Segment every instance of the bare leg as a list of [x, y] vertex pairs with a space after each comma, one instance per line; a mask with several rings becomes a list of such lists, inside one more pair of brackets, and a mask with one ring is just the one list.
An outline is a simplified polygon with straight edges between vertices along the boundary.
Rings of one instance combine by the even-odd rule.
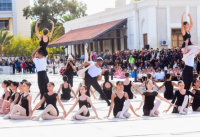
[[[6, 109], [10, 109], [10, 105], [12, 104], [9, 101], [3, 101], [2, 107], [1, 107], [0, 114], [5, 114], [5, 111]], [[6, 111], [7, 112], [7, 111]], [[9, 112], [9, 111], [8, 111]], [[7, 113], [6, 113], [7, 114]]]
[[4, 100], [2, 99], [0, 99], [0, 107], [2, 105]]
[[82, 106], [78, 112], [73, 116], [72, 116], [71, 120], [76, 120], [74, 119], [81, 120], [94, 119], [97, 117], [90, 117], [82, 116], [79, 114], [83, 113], [83, 115], [86, 115], [88, 112], [88, 108], [86, 106]]
[[[25, 109], [22, 107], [18, 105], [15, 105], [13, 108], [13, 109], [10, 115], [11, 119], [16, 120], [29, 119], [28, 115], [27, 117], [26, 114], [26, 109]], [[19, 115], [15, 114], [18, 112], [21, 114]]]
[[184, 100], [181, 107], [178, 108], [179, 113], [182, 114], [186, 114], [186, 112], [184, 112], [184, 110], [186, 107], [188, 103], [188, 97], [189, 96], [185, 95]]
[[10, 119], [11, 118], [10, 115], [12, 111], [15, 104], [13, 103], [11, 103], [10, 108], [10, 112], [2, 118], [5, 119]]
[[48, 120], [61, 119], [64, 117], [62, 116], [54, 116], [47, 113], [48, 114], [44, 114], [42, 117], [43, 120]]
[[82, 120], [95, 119], [96, 117], [95, 116], [91, 116], [87, 117], [87, 116], [76, 115], [75, 118], [78, 120]]
[[200, 106], [199, 108], [195, 111], [200, 111]]
[[128, 118], [124, 116], [124, 113], [128, 111], [129, 108], [131, 103], [130, 100], [127, 100], [125, 103], [123, 108], [121, 112], [120, 113], [119, 118], [123, 119]]
[[[42, 116], [48, 114], [49, 111], [50, 115], [55, 116], [57, 116], [57, 112], [53, 105], [49, 104], [40, 115], [34, 118], [33, 121], [37, 121], [42, 117], [44, 117]], [[45, 118], [47, 118], [46, 116]]]
[[[154, 117], [157, 116], [159, 116], [155, 114], [159, 114], [159, 113], [158, 109], [161, 103], [161, 101], [159, 99], [154, 105], [153, 109], [150, 111], [150, 116]], [[155, 113], [156, 112], [158, 113]]]

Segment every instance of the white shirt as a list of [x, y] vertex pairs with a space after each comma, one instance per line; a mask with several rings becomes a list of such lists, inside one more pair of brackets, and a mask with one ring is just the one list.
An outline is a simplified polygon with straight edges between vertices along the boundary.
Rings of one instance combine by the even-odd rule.
[[[100, 75], [101, 75], [102, 71], [101, 68], [97, 68], [95, 65], [89, 69], [88, 70], [88, 74], [92, 77], [96, 77]], [[89, 61], [90, 65], [94, 62], [90, 61]]]
[[46, 67], [47, 61], [45, 57], [44, 57], [40, 59], [38, 58], [34, 58], [33, 61], [35, 64], [37, 71], [37, 72], [42, 71], [46, 71]]
[[156, 73], [156, 80], [160, 80], [164, 78], [162, 73]]
[[185, 61], [185, 65], [192, 67], [194, 67], [194, 61], [195, 55], [190, 55], [190, 57]]

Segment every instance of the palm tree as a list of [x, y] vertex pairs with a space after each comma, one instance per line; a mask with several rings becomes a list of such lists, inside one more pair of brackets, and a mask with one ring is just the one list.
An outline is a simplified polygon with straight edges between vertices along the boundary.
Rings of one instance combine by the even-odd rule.
[[1, 28], [0, 31], [0, 55], [2, 60], [2, 51], [4, 50], [2, 50], [4, 46], [11, 44], [10, 43], [10, 41], [13, 37], [13, 35], [9, 35], [7, 30], [6, 32], [5, 30], [4, 32], [5, 28]]

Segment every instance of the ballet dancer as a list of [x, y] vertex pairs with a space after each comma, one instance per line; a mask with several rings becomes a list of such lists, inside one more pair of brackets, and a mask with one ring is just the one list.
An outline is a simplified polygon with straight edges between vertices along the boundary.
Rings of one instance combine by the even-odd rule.
[[182, 77], [184, 82], [185, 88], [185, 89], [189, 90], [191, 84], [193, 80], [193, 73], [194, 59], [196, 56], [200, 51], [200, 47], [195, 45], [191, 42], [191, 35], [190, 33], [192, 29], [193, 25], [193, 23], [192, 18], [190, 13], [188, 13], [188, 15], [190, 19], [190, 25], [187, 21], [183, 22], [183, 17], [186, 13], [184, 12], [181, 19], [181, 29], [184, 42], [182, 45], [183, 58], [181, 59], [185, 62], [185, 66], [183, 70]]
[[[176, 107], [176, 105], [174, 105], [166, 99], [159, 95], [158, 92], [152, 90], [153, 86], [153, 84], [152, 80], [147, 80], [147, 88], [146, 92], [143, 93], [142, 100], [140, 104], [139, 108], [136, 109], [136, 111], [139, 110], [142, 106], [143, 104], [143, 110], [144, 116], [148, 116], [155, 117], [159, 115], [159, 113], [158, 109], [161, 103], [161, 101], [159, 101], [161, 100], [173, 106]], [[159, 98], [160, 100], [158, 100], [154, 105], [154, 102], [156, 97]]]
[[[197, 98], [199, 101], [200, 97], [195, 95], [188, 90], [183, 88], [185, 87], [183, 86], [185, 86], [183, 81], [180, 81], [178, 82], [179, 90], [178, 89], [175, 93], [175, 95], [172, 101], [172, 104], [174, 104], [178, 107], [174, 107], [173, 111], [172, 112], [172, 113], [187, 114], [188, 110], [189, 95], [191, 95], [193, 97]], [[163, 112], [167, 113], [169, 111], [172, 106], [171, 104], [168, 109]]]
[[11, 113], [11, 114], [5, 116], [4, 119], [10, 119], [10, 118], [14, 120], [16, 120], [29, 119], [30, 113], [32, 109], [31, 107], [32, 97], [30, 94], [30, 89], [31, 83], [29, 82], [24, 82], [23, 84], [23, 88], [24, 94], [22, 95], [18, 105], [14, 105], [12, 110]]
[[46, 56], [44, 57], [48, 56], [48, 53], [46, 48], [47, 48], [49, 41], [51, 38], [53, 34], [54, 30], [54, 22], [51, 20], [48, 21], [52, 24], [52, 29], [50, 34], [48, 35], [50, 36], [47, 36], [49, 31], [47, 28], [43, 29], [43, 36], [40, 35], [38, 31], [38, 25], [40, 22], [40, 21], [39, 19], [36, 23], [35, 29], [36, 35], [38, 38], [40, 42], [40, 47], [42, 47], [38, 50], [41, 50], [43, 52], [43, 56]]
[[174, 82], [171, 81], [171, 74], [169, 73], [167, 73], [165, 77], [166, 77], [167, 80], [163, 83], [163, 85], [159, 87], [157, 91], [158, 93], [158, 90], [163, 89], [161, 88], [165, 87], [164, 98], [169, 99], [173, 99], [174, 93], [174, 86], [177, 87], [179, 86]]
[[68, 81], [68, 77], [67, 76], [63, 76], [63, 79], [64, 83], [60, 85], [60, 89], [59, 87], [57, 94], [59, 95], [59, 94], [62, 88], [61, 100], [70, 100], [71, 96], [71, 91], [74, 95], [75, 97], [75, 92], [73, 90], [71, 86], [67, 81]]
[[[96, 119], [94, 118], [100, 119], [96, 111], [95, 107], [94, 107], [92, 102], [90, 98], [86, 95], [87, 89], [87, 87], [86, 86], [82, 86], [80, 89], [81, 96], [78, 98], [74, 104], [66, 114], [65, 118], [73, 111], [77, 104], [79, 104], [79, 108], [78, 112], [77, 112], [72, 116], [71, 120], [81, 120]], [[90, 116], [90, 113], [88, 109], [89, 104], [90, 104], [96, 116]]]
[[123, 82], [124, 88], [124, 92], [127, 92], [129, 97], [129, 99], [133, 99], [133, 95], [134, 96], [131, 90], [131, 87], [133, 87], [133, 88], [137, 93], [138, 91], [138, 95], [139, 94], [142, 96], [141, 92], [136, 88], [135, 88], [134, 84], [130, 79], [129, 81], [130, 75], [127, 71], [127, 73], [125, 73], [125, 81]]
[[[41, 117], [45, 120], [46, 120], [63, 119], [66, 113], [65, 109], [57, 93], [53, 93], [55, 92], [53, 91], [55, 86], [54, 83], [50, 82], [47, 85], [48, 93], [45, 94], [42, 99], [35, 107], [31, 113], [31, 117], [32, 116], [34, 111], [38, 108], [45, 102], [47, 103], [47, 106], [46, 107], [41, 114], [35, 117], [32, 117], [33, 121], [38, 121]], [[63, 116], [59, 116], [59, 111], [56, 104], [58, 102], [61, 107], [63, 110]]]
[[[123, 91], [123, 82], [119, 81], [117, 81], [116, 83], [117, 89], [116, 87], [116, 92], [114, 93], [112, 93], [111, 99], [111, 103], [108, 114], [105, 118], [109, 118], [110, 114], [113, 108], [113, 113], [113, 114], [115, 118], [126, 119], [124, 118], [128, 118], [132, 115], [128, 112], [129, 108], [130, 108], [134, 115], [138, 117], [141, 117], [137, 114], [136, 114], [131, 103], [129, 99], [129, 97], [127, 93]], [[114, 106], [114, 110], [113, 107], [113, 105]]]
[[11, 94], [8, 88], [9, 88], [10, 84], [10, 82], [6, 80], [5, 79], [2, 83], [2, 85], [1, 85], [4, 90], [4, 94], [2, 96], [0, 100], [0, 109], [3, 103], [5, 99], [6, 100], [8, 101], [11, 95]]
[[[47, 84], [49, 81], [49, 79], [46, 72], [46, 68], [47, 60], [42, 51], [43, 50], [38, 50], [42, 47], [38, 47], [32, 54], [32, 59], [35, 64], [37, 70], [38, 78], [38, 85], [40, 93], [40, 99], [42, 99], [44, 95], [44, 94], [48, 92], [47, 88]], [[45, 105], [44, 102], [38, 110], [44, 110], [45, 106], [44, 108]]]

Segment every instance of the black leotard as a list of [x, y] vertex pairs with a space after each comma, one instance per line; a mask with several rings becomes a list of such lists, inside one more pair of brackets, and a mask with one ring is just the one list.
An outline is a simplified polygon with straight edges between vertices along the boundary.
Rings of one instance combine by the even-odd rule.
[[184, 43], [183, 41], [182, 48], [186, 47], [185, 46], [185, 41], [189, 38], [188, 46], [191, 45], [192, 45], [191, 40], [191, 36], [190, 32], [188, 33], [189, 32], [185, 32], [185, 35], [183, 37]]
[[48, 54], [47, 49], [46, 49], [48, 45], [49, 42], [49, 37], [47, 42], [45, 42], [43, 41], [43, 37], [42, 36], [40, 43], [41, 48], [38, 50], [42, 50], [43, 52], [43, 56], [45, 56], [45, 58]]
[[[86, 106], [88, 108], [89, 104], [87, 101], [88, 96], [85, 100], [80, 100], [80, 97], [79, 100], [79, 110], [82, 106]], [[90, 116], [90, 114], [89, 110], [87, 111], [89, 112], [85, 115], [82, 113], [80, 115], [84, 116]]]
[[62, 86], [62, 93], [64, 94], [61, 94], [61, 99], [64, 100], [70, 100], [71, 96], [70, 92], [71, 94], [71, 90], [69, 88], [69, 83], [67, 88], [64, 88], [64, 83]]
[[27, 98], [29, 95], [26, 96], [22, 95], [21, 100], [21, 105], [25, 110], [26, 108], [26, 116], [29, 116], [29, 102]]
[[47, 104], [48, 107], [49, 104], [53, 105], [57, 112], [57, 117], [59, 114], [59, 113], [58, 109], [56, 105], [57, 101], [57, 98], [56, 97], [58, 96], [57, 93], [51, 94], [53, 95], [48, 95], [48, 94], [47, 92], [44, 96], [45, 100]]
[[[106, 88], [105, 85], [107, 82], [104, 82], [103, 85], [103, 91], [109, 100], [110, 98], [111, 100], [112, 90], [112, 83], [110, 82], [108, 80], [108, 84], [109, 82], [111, 86], [110, 88]], [[104, 97], [100, 96], [101, 99], [104, 99], [102, 98]]]
[[124, 85], [124, 92], [127, 92], [129, 97], [129, 99], [133, 99], [133, 94], [131, 90], [131, 85], [132, 87], [131, 82], [130, 80], [130, 83], [128, 85]]
[[[200, 97], [195, 95], [189, 91], [187, 89], [186, 92], [184, 96], [183, 94], [182, 96], [182, 94], [181, 94], [179, 90], [178, 89], [175, 93], [174, 97], [171, 103], [174, 104], [174, 102], [177, 107], [176, 109], [175, 106], [172, 113], [180, 113], [178, 112], [178, 108], [180, 105], [181, 107], [184, 100], [184, 98], [185, 96], [186, 95], [189, 95], [187, 96], [191, 95], [193, 97], [198, 99], [199, 101], [200, 99]], [[188, 101], [189, 103], [189, 99], [188, 97]], [[188, 104], [187, 105], [188, 107]]]
[[21, 93], [19, 93], [18, 100], [16, 104], [18, 104], [20, 100], [24, 93], [19, 94]]
[[9, 97], [7, 98], [7, 102], [10, 98], [10, 92], [8, 91], [4, 91], [6, 92], [2, 95], [2, 99], [4, 99], [7, 92], [9, 93]]
[[164, 83], [165, 87], [166, 91], [165, 89], [164, 97], [167, 99], [173, 99], [174, 94], [173, 91], [174, 87], [173, 89], [172, 81], [165, 81]]
[[[195, 98], [193, 100], [192, 107], [193, 111], [196, 111], [200, 106], [200, 100]], [[195, 95], [200, 96], [200, 90], [194, 89], [196, 91]]]
[[124, 103], [126, 99], [125, 96], [125, 92], [122, 98], [120, 99], [117, 94], [118, 93], [114, 93], [116, 94], [116, 98], [114, 100], [114, 107], [113, 111], [114, 117], [116, 117], [118, 113], [118, 112], [122, 111], [123, 107], [124, 107]]
[[[16, 94], [20, 94], [17, 92], [16, 92], [12, 94], [10, 98], [11, 100], [12, 103], [15, 99]], [[17, 101], [16, 104], [18, 103]]]
[[143, 108], [144, 116], [149, 116], [150, 115], [150, 111], [153, 109], [154, 105], [155, 97], [159, 94], [155, 91], [151, 92], [144, 92], [143, 95], [145, 96], [145, 100]]

